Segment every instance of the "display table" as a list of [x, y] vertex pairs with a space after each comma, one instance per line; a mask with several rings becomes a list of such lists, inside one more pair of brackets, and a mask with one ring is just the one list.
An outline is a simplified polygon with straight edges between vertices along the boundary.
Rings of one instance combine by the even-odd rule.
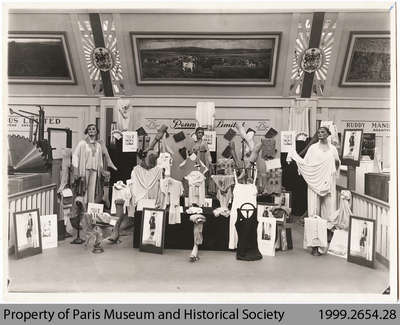
[[[225, 251], [228, 250], [229, 234], [229, 218], [221, 216], [215, 217], [213, 213], [213, 208], [203, 208], [203, 214], [206, 218], [206, 221], [203, 225], [203, 244], [199, 246], [200, 249], [205, 250]], [[189, 219], [190, 215], [183, 213], [181, 215], [181, 224], [168, 224], [168, 213], [167, 211], [166, 216], [167, 223], [165, 233], [165, 243], [164, 248], [169, 249], [185, 249], [192, 250], [194, 241], [193, 234], [193, 222]], [[140, 235], [142, 219], [142, 211], [138, 211], [135, 213], [134, 224], [133, 247], [138, 249], [140, 242]]]

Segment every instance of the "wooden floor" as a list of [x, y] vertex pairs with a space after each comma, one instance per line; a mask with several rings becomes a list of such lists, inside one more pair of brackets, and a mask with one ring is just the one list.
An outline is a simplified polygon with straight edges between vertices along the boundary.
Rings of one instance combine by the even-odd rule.
[[315, 257], [302, 248], [303, 228], [297, 224], [293, 229], [294, 249], [286, 252], [277, 252], [276, 257], [265, 257], [261, 260], [249, 262], [236, 260], [234, 252], [200, 251], [200, 260], [194, 264], [189, 262], [190, 251], [182, 250], [165, 250], [163, 255], [140, 252], [132, 247], [132, 237], [122, 237], [122, 243], [118, 245], [105, 245], [105, 252], [101, 254], [94, 254], [82, 245], [70, 245], [70, 239], [58, 243], [59, 247], [45, 250], [42, 254], [18, 260], [10, 255], [9, 262], [9, 292], [67, 292], [141, 293], [210, 293], [214, 292], [227, 293], [254, 293], [275, 294], [279, 293], [318, 294], [381, 294], [387, 288], [389, 281], [389, 270], [379, 263], [376, 268], [372, 269], [348, 262], [344, 259], [329, 255]]

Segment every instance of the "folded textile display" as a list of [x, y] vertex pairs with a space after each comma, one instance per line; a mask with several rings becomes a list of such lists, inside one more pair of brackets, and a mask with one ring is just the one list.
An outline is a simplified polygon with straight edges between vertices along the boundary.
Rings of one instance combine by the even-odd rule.
[[[330, 192], [332, 176], [336, 174], [336, 170], [335, 161], [326, 153], [325, 159], [317, 163], [313, 163], [306, 160], [300, 157], [294, 149], [288, 155], [288, 159], [292, 158], [297, 164], [298, 170], [305, 180], [310, 188], [316, 193], [321, 196], [325, 196]], [[311, 146], [309, 150], [314, 150], [311, 148], [317, 148], [312, 146]]]
[[312, 217], [304, 218], [304, 248], [311, 247], [322, 247], [324, 248], [328, 246], [327, 237], [327, 221], [318, 216], [314, 216]]

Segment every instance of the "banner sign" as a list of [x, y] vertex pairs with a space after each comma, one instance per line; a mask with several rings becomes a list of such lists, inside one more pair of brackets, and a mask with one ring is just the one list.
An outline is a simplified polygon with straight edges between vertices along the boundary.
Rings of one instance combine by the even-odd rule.
[[207, 142], [209, 149], [210, 152], [215, 152], [216, 150], [217, 136], [215, 131], [205, 131], [204, 134], [203, 140]]
[[389, 121], [375, 121], [355, 120], [342, 120], [342, 130], [347, 129], [362, 129], [364, 133], [382, 133], [389, 134], [390, 132], [391, 126], [391, 122]]
[[[153, 133], [157, 133], [157, 129], [164, 124], [168, 126], [168, 130], [172, 133], [175, 131], [189, 131], [186, 133], [193, 133], [196, 127], [196, 120], [194, 119], [163, 118], [144, 118], [144, 123], [143, 127], [149, 134]], [[268, 131], [271, 126], [271, 121], [268, 119], [245, 119], [247, 120], [239, 119], [216, 119], [214, 127], [216, 134], [221, 135], [225, 134], [229, 128], [235, 128], [239, 125], [244, 124], [244, 129], [250, 128], [254, 129], [258, 135], [264, 135]]]

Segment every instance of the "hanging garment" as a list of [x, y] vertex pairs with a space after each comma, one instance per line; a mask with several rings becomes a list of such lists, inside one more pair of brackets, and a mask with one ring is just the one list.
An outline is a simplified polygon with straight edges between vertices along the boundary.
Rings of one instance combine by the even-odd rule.
[[236, 230], [235, 225], [237, 218], [237, 209], [241, 207], [245, 203], [250, 203], [256, 206], [257, 204], [257, 189], [254, 183], [252, 184], [244, 184], [236, 183], [236, 184], [233, 190], [233, 200], [231, 210], [230, 220], [229, 235], [229, 249], [235, 249], [237, 245], [237, 234]]
[[262, 138], [261, 141], [262, 145], [261, 148], [261, 158], [265, 160], [274, 158], [276, 153], [276, 140], [272, 138]]
[[221, 208], [228, 208], [229, 202], [231, 201], [232, 197], [232, 187], [234, 184], [234, 176], [232, 175], [212, 175], [211, 177], [212, 179], [215, 183], [217, 187], [217, 199], [219, 200]]
[[162, 175], [162, 171], [160, 168], [156, 167], [147, 170], [139, 165], [138, 165], [133, 168], [131, 175], [131, 179], [129, 181], [129, 187], [131, 191], [132, 198], [131, 199], [131, 207], [135, 207], [140, 200], [145, 199], [155, 199], [158, 206], [161, 200], [160, 189], [160, 180]]
[[271, 169], [273, 170], [268, 170], [264, 173], [262, 173], [260, 178], [259, 179], [259, 186], [260, 192], [264, 194], [281, 193], [282, 191], [282, 170], [280, 169]]
[[213, 102], [197, 102], [196, 107], [196, 120], [198, 124], [198, 126], [203, 127], [213, 127], [214, 123], [215, 109], [215, 103]]
[[310, 105], [306, 102], [297, 102], [295, 107], [290, 107], [289, 112], [289, 131], [296, 131], [296, 135], [299, 133], [304, 133], [308, 135], [309, 135], [309, 110], [310, 108], [305, 105]]
[[111, 209], [110, 213], [115, 215], [116, 211], [115, 201], [123, 199], [122, 200], [124, 201], [123, 210], [125, 214], [127, 207], [128, 206], [132, 196], [131, 191], [128, 185], [124, 184], [122, 181], [118, 181], [118, 182], [114, 184], [112, 192], [112, 198]]
[[237, 232], [238, 238], [236, 254], [236, 259], [241, 260], [252, 261], [262, 259], [262, 256], [258, 248], [257, 235], [258, 222], [257, 219], [257, 210], [254, 205], [249, 209], [245, 208], [245, 206], [252, 206], [246, 203], [241, 206], [243, 207], [237, 209], [237, 215], [238, 217], [235, 223], [235, 227]]
[[208, 168], [210, 164], [212, 161], [211, 155], [209, 151], [209, 148], [207, 142], [203, 141], [196, 141], [193, 146], [192, 149], [193, 152], [202, 163]]
[[180, 197], [183, 195], [183, 186], [181, 182], [169, 177], [161, 181], [162, 185], [161, 186], [161, 191], [164, 195], [165, 199], [163, 203], [163, 208], [169, 207], [169, 224], [181, 223]]
[[328, 228], [330, 229], [334, 227], [338, 229], [348, 230], [349, 226], [349, 220], [351, 215], [353, 215], [353, 214], [350, 207], [351, 196], [351, 192], [347, 190], [342, 190], [340, 194], [339, 208], [328, 222]]
[[157, 167], [161, 168], [159, 169], [164, 169], [164, 175], [166, 176], [170, 176], [171, 174], [172, 159], [171, 154], [167, 152], [162, 152], [164, 153], [160, 153], [160, 155], [157, 160]]
[[116, 114], [117, 116], [117, 129], [121, 131], [124, 131], [129, 129], [130, 119], [130, 114], [129, 110], [130, 106], [130, 100], [118, 99], [116, 106], [117, 110]]
[[320, 247], [324, 248], [328, 246], [327, 237], [327, 221], [318, 216], [314, 216], [312, 217], [304, 218], [304, 248], [311, 247]]
[[188, 174], [185, 178], [188, 182], [189, 186], [189, 197], [188, 204], [191, 205], [196, 204], [200, 207], [204, 205], [205, 199], [205, 177], [201, 172], [197, 171], [192, 171], [192, 172]]

